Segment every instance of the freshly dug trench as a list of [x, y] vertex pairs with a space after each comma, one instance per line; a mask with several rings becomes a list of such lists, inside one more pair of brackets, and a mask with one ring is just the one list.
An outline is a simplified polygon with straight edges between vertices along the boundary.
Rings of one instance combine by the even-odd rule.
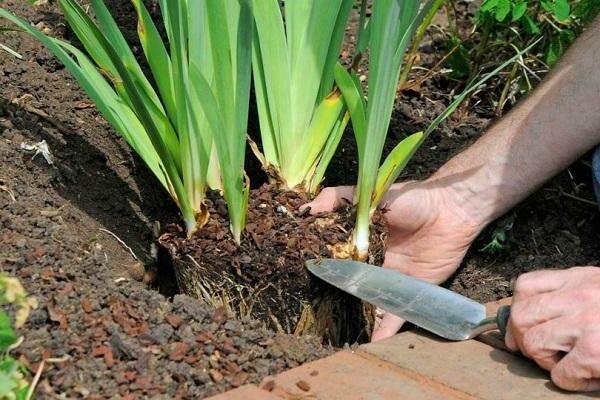
[[[346, 243], [351, 234], [353, 218], [350, 205], [340, 212], [313, 216], [298, 209], [309, 200], [306, 195], [290, 192], [282, 192], [269, 184], [251, 192], [247, 227], [240, 246], [233, 241], [228, 226], [226, 206], [223, 200], [216, 195], [210, 195], [211, 220], [192, 239], [187, 239], [183, 228], [175, 224], [170, 225], [159, 241], [170, 256], [179, 288], [184, 293], [218, 306], [224, 305], [229, 310], [239, 315], [249, 315], [267, 322], [271, 327], [288, 333], [320, 335], [327, 342], [337, 345], [367, 340], [371, 330], [373, 319], [373, 309], [354, 298], [312, 277], [305, 268], [304, 260], [333, 256], [332, 250], [334, 246]], [[383, 261], [383, 252], [386, 235], [383, 219], [378, 215], [372, 228], [370, 263], [379, 264]]]

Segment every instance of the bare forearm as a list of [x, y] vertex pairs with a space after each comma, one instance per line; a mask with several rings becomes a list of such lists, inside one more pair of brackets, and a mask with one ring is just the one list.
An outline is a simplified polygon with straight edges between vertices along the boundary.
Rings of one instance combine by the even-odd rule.
[[448, 162], [430, 180], [459, 192], [460, 199], [469, 199], [467, 205], [474, 218], [482, 224], [486, 224], [508, 210], [595, 145], [600, 143], [600, 19], [597, 19], [576, 42], [553, 71], [535, 91], [515, 109], [497, 123], [471, 147]]

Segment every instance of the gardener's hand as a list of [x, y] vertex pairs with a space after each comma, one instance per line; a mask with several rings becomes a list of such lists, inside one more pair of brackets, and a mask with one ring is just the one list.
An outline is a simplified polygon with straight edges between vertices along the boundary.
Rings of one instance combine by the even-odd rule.
[[506, 343], [511, 350], [519, 350], [525, 355], [535, 360], [538, 365], [550, 371], [553, 382], [562, 389], [576, 391], [589, 391], [600, 390], [600, 267], [578, 267], [566, 270], [548, 271], [540, 271], [524, 274], [517, 280], [507, 332]]
[[[483, 227], [469, 220], [467, 210], [461, 208], [462, 202], [444, 188], [428, 181], [394, 184], [380, 205], [387, 210], [385, 214], [389, 229], [389, 235], [385, 257], [384, 266], [437, 284], [441, 283], [450, 277], [457, 269], [471, 243]], [[331, 211], [343, 205], [345, 200], [351, 200], [353, 195], [353, 187], [341, 187], [325, 188], [313, 202], [308, 204], [314, 214]], [[372, 337], [374, 341], [389, 337], [397, 332], [404, 321], [392, 314], [385, 314], [381, 321], [377, 322]]]

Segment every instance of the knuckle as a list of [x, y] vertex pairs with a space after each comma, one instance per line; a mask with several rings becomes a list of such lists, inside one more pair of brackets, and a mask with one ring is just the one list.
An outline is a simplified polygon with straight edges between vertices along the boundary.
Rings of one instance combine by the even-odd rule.
[[594, 331], [585, 334], [580, 340], [579, 346], [581, 346], [581, 353], [585, 355], [587, 359], [592, 360], [596, 360], [600, 359], [600, 331]]
[[527, 314], [522, 306], [516, 305], [511, 309], [510, 322], [513, 329], [520, 333], [523, 331], [526, 325], [527, 318]]
[[599, 267], [589, 266], [575, 266], [577, 267], [572, 267], [570, 270], [574, 271], [579, 274], [585, 274], [583, 275], [594, 274], [600, 274], [600, 269]]
[[516, 280], [515, 285], [515, 295], [526, 295], [532, 291], [534, 282], [535, 282], [537, 273], [533, 272], [529, 272], [522, 275]]
[[529, 329], [524, 333], [522, 342], [523, 350], [533, 358], [537, 358], [541, 356], [544, 349], [544, 336], [540, 329]]
[[594, 285], [587, 284], [580, 287], [572, 290], [572, 298], [577, 302], [587, 304], [594, 304], [600, 296], [600, 290]]

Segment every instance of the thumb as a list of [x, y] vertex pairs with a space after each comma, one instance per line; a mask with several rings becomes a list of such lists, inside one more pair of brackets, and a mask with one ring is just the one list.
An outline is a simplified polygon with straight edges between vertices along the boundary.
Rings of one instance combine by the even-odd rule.
[[403, 324], [406, 321], [392, 314], [386, 312], [380, 320], [376, 320], [374, 329], [371, 338], [371, 342], [376, 342], [390, 337], [396, 334]]
[[328, 187], [322, 190], [320, 194], [311, 202], [301, 206], [300, 209], [301, 211], [307, 208], [310, 208], [310, 213], [314, 215], [320, 213], [333, 211], [339, 208], [345, 204], [345, 200], [351, 201], [353, 196], [354, 188], [353, 186], [339, 186], [337, 187]]

